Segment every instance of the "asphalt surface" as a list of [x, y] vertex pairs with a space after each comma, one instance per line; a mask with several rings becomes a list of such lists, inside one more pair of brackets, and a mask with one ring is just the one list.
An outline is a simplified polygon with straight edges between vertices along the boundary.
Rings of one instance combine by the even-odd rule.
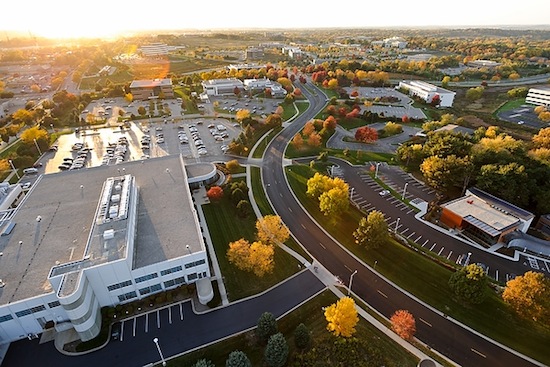
[[94, 352], [79, 356], [67, 356], [58, 352], [52, 342], [39, 344], [38, 340], [22, 340], [11, 344], [2, 366], [7, 367], [36, 366], [75, 367], [117, 366], [136, 367], [159, 362], [160, 358], [152, 338], [158, 338], [161, 349], [166, 358], [176, 355], [254, 327], [262, 312], [271, 312], [278, 318], [326, 287], [307, 269], [278, 286], [255, 297], [237, 302], [202, 314], [194, 314], [189, 300], [124, 321], [120, 340], [111, 340], [108, 345]]
[[[308, 83], [308, 88], [301, 88], [310, 101], [310, 108], [277, 136], [266, 149], [262, 174], [267, 194], [275, 210], [299, 242], [309, 251], [311, 255], [326, 267], [330, 272], [346, 282], [352, 272], [357, 268], [358, 272], [354, 278], [353, 291], [388, 318], [396, 309], [406, 309], [411, 311], [418, 321], [416, 336], [428, 345], [463, 366], [532, 366], [533, 364], [453, 322], [441, 313], [427, 306], [388, 283], [347, 252], [314, 222], [299, 204], [286, 183], [282, 162], [283, 152], [293, 135], [324, 106], [324, 96], [319, 92], [314, 95], [310, 92], [317, 89]], [[371, 198], [379, 208], [385, 208], [384, 198], [375, 193]], [[450, 241], [449, 237], [435, 231], [428, 236], [437, 236], [443, 241]], [[482, 252], [476, 253], [471, 257], [485, 259], [486, 254]], [[410, 223], [418, 227], [418, 221], [411, 216]]]

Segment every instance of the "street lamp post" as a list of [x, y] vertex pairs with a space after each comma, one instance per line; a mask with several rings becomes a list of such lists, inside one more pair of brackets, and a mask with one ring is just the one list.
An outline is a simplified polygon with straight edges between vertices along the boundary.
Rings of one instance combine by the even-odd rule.
[[382, 162], [376, 162], [375, 178], [376, 180], [378, 177], [378, 173], [379, 167], [381, 163]]
[[18, 179], [20, 179], [20, 176], [17, 171], [14, 165], [12, 160], [11, 159], [9, 160], [8, 161], [11, 167], [15, 173]]
[[471, 252], [467, 252], [469, 253], [466, 255], [468, 255], [465, 261], [464, 267], [465, 265], [466, 267], [469, 263], [470, 259], [472, 253]]
[[395, 230], [395, 232], [396, 234], [399, 226], [400, 218], [398, 217], [396, 221]]
[[404, 200], [406, 194], [407, 186], [408, 188], [408, 183], [405, 183], [402, 195], [402, 198], [400, 199]]
[[352, 274], [351, 272], [350, 278], [348, 290], [348, 297], [350, 294], [352, 289], [352, 285], [353, 277], [358, 271], [359, 270], [355, 270]]
[[33, 139], [33, 140], [38, 151], [41, 156], [42, 154], [42, 152], [38, 144], [36, 139]]
[[158, 338], [156, 336], [153, 340], [156, 346], [158, 351], [161, 358], [162, 364], [164, 366], [166, 366], [166, 362], [164, 357], [160, 348], [160, 346], [158, 342]]

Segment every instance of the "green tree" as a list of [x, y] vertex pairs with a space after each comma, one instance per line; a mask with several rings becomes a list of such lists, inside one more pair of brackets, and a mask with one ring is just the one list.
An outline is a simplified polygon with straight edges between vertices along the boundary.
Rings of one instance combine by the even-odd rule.
[[214, 363], [213, 363], [209, 360], [205, 359], [201, 359], [197, 361], [192, 367], [215, 367]]
[[249, 359], [245, 353], [241, 351], [237, 350], [230, 353], [226, 361], [226, 367], [252, 367], [252, 365]]
[[267, 341], [270, 337], [278, 332], [277, 321], [273, 314], [269, 312], [264, 312], [260, 317], [257, 322], [257, 326], [256, 333], [261, 341], [263, 342]]
[[529, 204], [530, 193], [528, 189], [530, 180], [529, 176], [526, 171], [524, 166], [514, 162], [504, 165], [488, 164], [481, 167], [476, 179], [476, 186], [481, 189], [497, 195], [505, 200], [509, 201], [517, 205], [524, 206]]
[[264, 357], [267, 365], [270, 367], [283, 367], [286, 363], [289, 353], [289, 348], [287, 342], [282, 333], [279, 332], [269, 337], [269, 339], [264, 353]]
[[239, 217], [244, 218], [248, 217], [248, 215], [250, 215], [252, 210], [250, 202], [247, 200], [241, 200], [237, 203], [236, 210], [237, 208], [237, 213]]
[[144, 116], [147, 114], [147, 111], [145, 107], [141, 106], [139, 106], [137, 111], [139, 115], [143, 117]]
[[476, 264], [469, 264], [452, 274], [449, 280], [449, 285], [452, 291], [460, 298], [468, 303], [477, 304], [482, 303], [486, 296], [487, 284], [488, 283], [486, 275], [482, 267]]
[[294, 340], [296, 348], [302, 350], [308, 347], [311, 341], [311, 336], [309, 331], [305, 324], [301, 323], [295, 328], [294, 333]]
[[374, 210], [369, 213], [367, 217], [363, 217], [359, 222], [359, 226], [353, 233], [356, 243], [368, 249], [378, 248], [382, 244], [389, 238], [387, 222], [385, 221], [383, 213], [376, 210]]

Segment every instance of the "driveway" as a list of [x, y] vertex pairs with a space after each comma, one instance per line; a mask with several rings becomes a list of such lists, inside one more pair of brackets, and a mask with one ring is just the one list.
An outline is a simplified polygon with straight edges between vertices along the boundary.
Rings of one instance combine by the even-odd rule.
[[[407, 141], [418, 132], [422, 129], [403, 124], [403, 132], [399, 134], [386, 138], [380, 139], [373, 143], [365, 143], [349, 142], [344, 140], [345, 138], [354, 139], [355, 133], [357, 129], [353, 129], [349, 131], [339, 126], [338, 125], [335, 132], [327, 142], [327, 147], [334, 149], [367, 150], [382, 153], [395, 153], [398, 146]], [[385, 126], [385, 123], [376, 123], [367, 126], [378, 130], [381, 129]]]

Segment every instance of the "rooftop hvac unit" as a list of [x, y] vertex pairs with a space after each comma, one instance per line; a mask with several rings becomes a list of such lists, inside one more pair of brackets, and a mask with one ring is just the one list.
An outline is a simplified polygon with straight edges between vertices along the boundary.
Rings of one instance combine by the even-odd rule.
[[114, 229], [108, 229], [103, 232], [103, 235], [104, 239], [113, 239], [115, 234]]
[[112, 195], [111, 200], [111, 202], [116, 203], [118, 203], [120, 200], [120, 194], [114, 194], [116, 195]]
[[109, 218], [114, 218], [118, 216], [118, 209], [119, 209], [118, 205], [114, 205], [109, 208]]

